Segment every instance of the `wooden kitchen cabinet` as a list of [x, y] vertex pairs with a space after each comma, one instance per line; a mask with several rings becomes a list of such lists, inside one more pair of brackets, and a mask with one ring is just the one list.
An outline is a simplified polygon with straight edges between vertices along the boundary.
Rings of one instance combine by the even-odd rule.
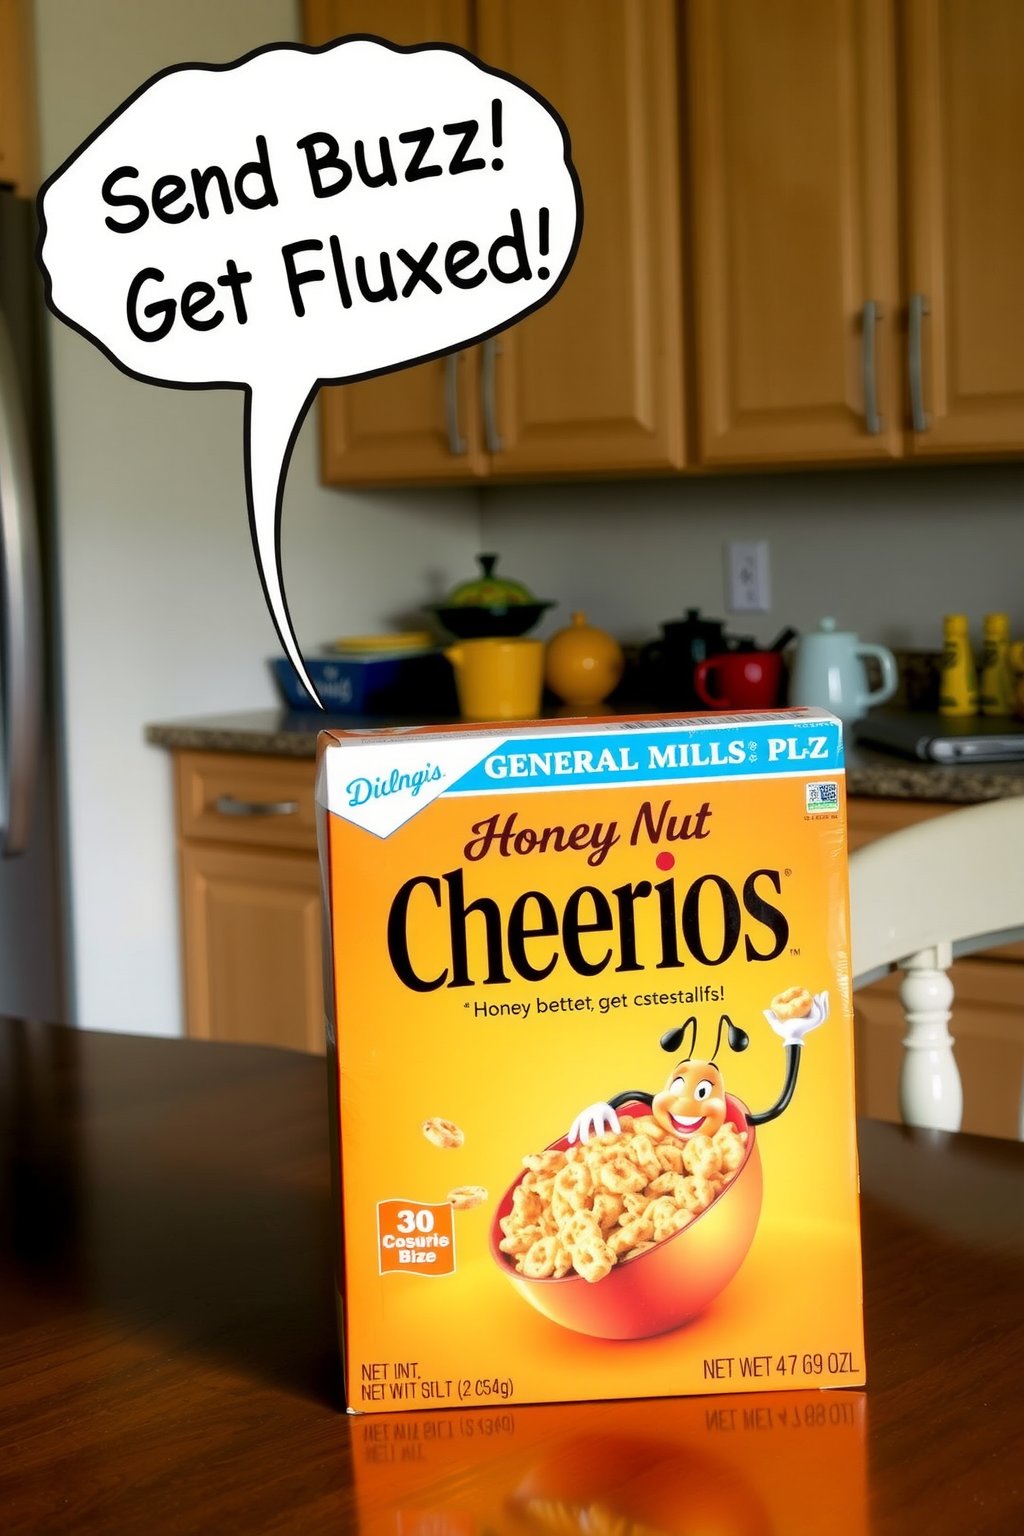
[[[1017, 946], [957, 960], [949, 971], [955, 992], [951, 1028], [964, 1096], [963, 1131], [1017, 1139], [1024, 1068], [1024, 1035], [1019, 1024], [1024, 1013], [1024, 952]], [[898, 994], [901, 976], [894, 974], [854, 994], [858, 1112], [877, 1118], [899, 1122], [899, 1083], [906, 1023]], [[956, 805], [881, 799], [852, 799], [848, 803], [849, 842], [851, 851], [893, 831], [957, 810]]]
[[699, 451], [703, 464], [782, 464], [893, 459], [902, 453], [903, 421], [896, 348], [899, 284], [894, 36], [889, 0], [691, 0], [687, 10]]
[[909, 451], [916, 459], [953, 454], [1019, 452], [1024, 443], [1024, 183], [1020, 152], [1024, 141], [1024, 7], [1019, 0], [906, 0], [901, 8], [906, 100], [906, 203], [907, 301], [915, 306], [908, 346], [921, 355], [920, 392], [909, 435]]
[[[688, 76], [691, 122], [699, 457], [706, 465], [791, 464], [1019, 453], [1024, 447], [1024, 215], [1019, 145], [1024, 141], [1024, 10], [1019, 0], [703, 0], [688, 0]], [[871, 432], [871, 394], [877, 402], [877, 431]]]
[[1024, 451], [1024, 216], [1018, 148], [1024, 137], [1024, 7], [1019, 0], [609, 0], [398, 0], [384, 8], [368, 0], [305, 0], [306, 36], [317, 43], [346, 31], [384, 29], [399, 42], [450, 39], [533, 85], [560, 109], [570, 129], [585, 202], [584, 238], [575, 265], [557, 299], [483, 347], [364, 384], [325, 392], [322, 416], [324, 478], [333, 484], [465, 483], [706, 468], [883, 463], [905, 458], [1006, 456]]
[[30, 0], [0, 0], [0, 185], [13, 187], [20, 195], [29, 196], [35, 191], [35, 102]]
[[591, 0], [480, 0], [475, 46], [482, 60], [528, 82], [556, 108], [567, 125], [584, 198], [584, 230], [577, 259], [556, 299], [497, 338], [496, 383], [499, 447], [489, 457], [492, 477], [589, 472], [667, 470], [684, 464], [681, 178], [676, 9], [671, 0], [604, 0], [596, 11]]
[[589, 0], [479, 0], [473, 7], [408, 1], [382, 8], [359, 0], [306, 0], [305, 36], [314, 43], [351, 31], [372, 30], [400, 43], [443, 39], [471, 47], [483, 62], [522, 78], [552, 102], [567, 123], [585, 196], [584, 235], [576, 261], [556, 299], [487, 344], [383, 378], [324, 391], [321, 422], [323, 478], [333, 484], [460, 482], [593, 473], [666, 471], [684, 466], [683, 349], [679, 101], [676, 10], [673, 0], [604, 0], [597, 14]]
[[[322, 478], [330, 485], [455, 483], [475, 480], [487, 472], [480, 417], [479, 362], [473, 349], [353, 385], [323, 388], [319, 400]], [[318, 46], [346, 33], [372, 33], [404, 46], [425, 41], [449, 42], [468, 49], [471, 42], [469, 0], [390, 0], [385, 11], [378, 0], [303, 0], [303, 29], [305, 41]]]
[[314, 767], [311, 761], [212, 753], [176, 752], [175, 775], [187, 1032], [189, 1036], [323, 1051], [324, 1041], [320, 882], [314, 815]]

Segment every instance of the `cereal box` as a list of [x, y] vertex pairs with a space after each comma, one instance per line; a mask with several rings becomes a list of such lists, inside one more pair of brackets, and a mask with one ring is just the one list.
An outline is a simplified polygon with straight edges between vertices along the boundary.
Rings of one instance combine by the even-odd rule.
[[339, 1228], [339, 1315], [349, 1409], [371, 1411], [860, 1384], [864, 1382], [842, 731], [832, 716], [798, 709], [767, 714], [554, 722], [321, 736], [316, 792], [328, 935], [328, 1027]]

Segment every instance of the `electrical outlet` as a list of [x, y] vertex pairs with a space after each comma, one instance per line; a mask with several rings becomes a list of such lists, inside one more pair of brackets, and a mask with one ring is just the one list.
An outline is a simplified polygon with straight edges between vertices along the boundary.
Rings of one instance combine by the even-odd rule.
[[731, 612], [768, 613], [771, 609], [771, 591], [769, 549], [767, 540], [748, 541], [730, 540], [727, 545], [727, 605]]

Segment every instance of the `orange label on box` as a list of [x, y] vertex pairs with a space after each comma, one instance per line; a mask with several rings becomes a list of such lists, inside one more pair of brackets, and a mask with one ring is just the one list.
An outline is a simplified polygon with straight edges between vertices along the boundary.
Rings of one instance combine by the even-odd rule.
[[434, 1205], [402, 1200], [385, 1200], [378, 1204], [378, 1241], [380, 1274], [398, 1272], [428, 1276], [449, 1275], [455, 1272], [455, 1253], [453, 1219], [453, 1208], [450, 1203]]
[[606, 722], [566, 721], [429, 733], [380, 732], [322, 737], [317, 792], [333, 969], [329, 1035], [339, 1119], [332, 1129], [339, 1181], [343, 1328], [349, 1405], [367, 1411], [859, 1384], [864, 1380], [842, 732], [834, 718], [797, 709], [776, 714]]

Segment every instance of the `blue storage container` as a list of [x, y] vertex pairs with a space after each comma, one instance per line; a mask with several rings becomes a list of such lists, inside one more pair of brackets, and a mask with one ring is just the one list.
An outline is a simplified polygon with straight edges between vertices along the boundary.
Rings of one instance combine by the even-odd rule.
[[[452, 668], [440, 650], [406, 654], [305, 656], [306, 668], [326, 710], [333, 713], [419, 715], [429, 716], [457, 714]], [[285, 700], [291, 709], [304, 711], [317, 709], [288, 659], [279, 656], [270, 662]]]

